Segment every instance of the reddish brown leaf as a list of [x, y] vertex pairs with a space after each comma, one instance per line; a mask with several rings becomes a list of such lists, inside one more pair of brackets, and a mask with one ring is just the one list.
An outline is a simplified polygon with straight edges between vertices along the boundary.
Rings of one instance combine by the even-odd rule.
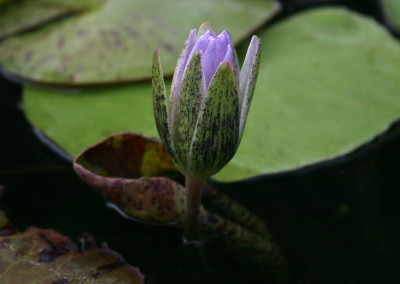
[[[186, 188], [178, 182], [169, 177], [174, 177], [182, 181], [182, 177], [174, 166], [170, 157], [165, 150], [160, 141], [142, 134], [122, 132], [110, 136], [85, 150], [75, 158], [74, 169], [83, 180], [126, 214], [130, 217], [157, 225], [182, 226], [185, 212]], [[201, 231], [205, 239], [218, 243], [219, 247], [240, 257], [246, 255], [246, 260], [253, 265], [257, 263], [257, 267], [263, 267], [263, 273], [268, 273], [284, 266], [284, 261], [277, 245], [271, 242], [271, 234], [262, 220], [234, 201], [216, 190], [211, 184], [205, 183], [203, 190], [203, 198], [210, 209], [217, 211], [218, 215], [201, 207], [200, 212]]]
[[[17, 283], [80, 283], [84, 280], [85, 283], [144, 283], [144, 277], [137, 268], [131, 266], [124, 262], [123, 258], [104, 244], [100, 248], [96, 245], [86, 246], [86, 250], [80, 252], [75, 244], [67, 237], [51, 229], [43, 229], [32, 227], [28, 228], [25, 232], [17, 232], [13, 229], [4, 213], [0, 211], [0, 283], [6, 283], [10, 284]], [[85, 239], [89, 237], [86, 235]]]

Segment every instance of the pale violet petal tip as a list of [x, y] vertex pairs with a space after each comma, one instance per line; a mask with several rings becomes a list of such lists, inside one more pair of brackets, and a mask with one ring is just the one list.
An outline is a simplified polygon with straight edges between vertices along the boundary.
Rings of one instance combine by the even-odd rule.
[[239, 139], [241, 140], [248, 113], [253, 96], [258, 75], [260, 61], [261, 49], [261, 44], [257, 36], [253, 36], [247, 52], [245, 60], [242, 69], [240, 73], [240, 79], [239, 96], [241, 108], [240, 123], [240, 132]]
[[208, 86], [220, 62], [217, 57], [216, 55], [217, 45], [217, 40], [213, 39], [211, 39], [211, 40], [203, 54], [201, 63], [206, 84], [206, 88]]
[[189, 64], [194, 54], [198, 51], [204, 52], [206, 49], [209, 43], [208, 39], [205, 37], [201, 37], [201, 38], [197, 40], [189, 55], [184, 69], [183, 74], [185, 74]]
[[230, 33], [225, 30], [220, 34], [224, 36], [225, 40], [227, 43], [227, 45], [232, 44], [233, 46], [233, 43]]
[[235, 77], [237, 85], [237, 87], [239, 87], [240, 69], [238, 57], [235, 49], [233, 45], [230, 44], [228, 47], [228, 50], [223, 60], [223, 61], [228, 62], [231, 66], [234, 72]]
[[196, 30], [194, 29], [190, 31], [190, 32], [183, 49], [178, 60], [174, 73], [171, 86], [170, 99], [171, 122], [172, 125], [173, 121], [173, 114], [175, 110], [175, 106], [176, 98], [179, 92], [187, 61], [192, 50], [197, 40], [196, 35]]

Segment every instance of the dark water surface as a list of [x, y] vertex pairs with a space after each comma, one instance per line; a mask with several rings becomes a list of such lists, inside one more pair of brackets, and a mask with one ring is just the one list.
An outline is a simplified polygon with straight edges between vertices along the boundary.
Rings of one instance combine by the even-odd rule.
[[[400, 123], [395, 124], [387, 132], [349, 156], [298, 171], [263, 177], [245, 182], [218, 186], [224, 191], [264, 218], [274, 233], [286, 259], [290, 277], [289, 283], [400, 283]], [[204, 283], [208, 272], [215, 279], [222, 278], [221, 283], [264, 283], [264, 279], [251, 276], [240, 270], [241, 265], [223, 257], [211, 260], [206, 266], [195, 249], [179, 250], [182, 230], [140, 224], [122, 217], [116, 212], [108, 208], [102, 198], [82, 182], [72, 170], [72, 166], [38, 140], [31, 125], [27, 121], [21, 108], [21, 86], [1, 77], [0, 82], [0, 184], [5, 186], [1, 193], [0, 206], [18, 229], [22, 230], [31, 225], [54, 229], [77, 241], [85, 231], [93, 234], [98, 243], [107, 242], [111, 248], [121, 253], [130, 264], [140, 268], [147, 278], [164, 279], [164, 283], [186, 283], [178, 280], [169, 282], [169, 276], [173, 278], [179, 275], [183, 278], [198, 274], [204, 277], [197, 283]], [[356, 1], [350, 1], [351, 6], [366, 14], [373, 11], [375, 1], [369, 1], [363, 6]], [[303, 6], [286, 5], [288, 14]], [[373, 17], [380, 19], [379, 10]]]

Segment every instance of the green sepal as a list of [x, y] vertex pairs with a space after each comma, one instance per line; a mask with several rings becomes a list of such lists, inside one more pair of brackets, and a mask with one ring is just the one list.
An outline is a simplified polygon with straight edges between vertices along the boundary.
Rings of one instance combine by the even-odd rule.
[[229, 63], [223, 61], [219, 66], [209, 86], [203, 103], [200, 112], [190, 149], [188, 163], [188, 170], [187, 174], [194, 177], [208, 177], [216, 173], [232, 159], [238, 147], [239, 121], [240, 116], [239, 109], [238, 91], [234, 73]]
[[166, 91], [159, 55], [159, 47], [153, 52], [152, 78], [152, 89], [153, 107], [155, 120], [157, 129], [161, 139], [167, 151], [174, 160], [178, 163], [178, 161], [174, 149], [173, 142], [171, 138], [171, 131], [169, 114]]
[[180, 162], [179, 166], [182, 172], [186, 172], [189, 148], [190, 146], [198, 117], [200, 108], [205, 92], [205, 83], [201, 63], [201, 51], [197, 51], [193, 56], [189, 64], [183, 79], [179, 94], [177, 99], [174, 113], [171, 113], [173, 116], [172, 135], [177, 157]]
[[248, 49], [245, 60], [242, 67], [240, 74], [239, 95], [239, 101], [241, 108], [240, 123], [239, 144], [242, 137], [245, 124], [250, 106], [253, 96], [258, 74], [260, 62], [261, 49], [261, 45], [259, 40], [257, 36], [253, 36]]

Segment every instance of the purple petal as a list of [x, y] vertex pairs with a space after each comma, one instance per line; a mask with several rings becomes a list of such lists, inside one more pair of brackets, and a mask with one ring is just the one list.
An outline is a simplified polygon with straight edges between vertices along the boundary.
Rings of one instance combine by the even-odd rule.
[[227, 46], [221, 44], [217, 37], [216, 40], [216, 44], [217, 42], [216, 48], [216, 52], [215, 56], [219, 62], [222, 62], [226, 54], [227, 50]]
[[231, 44], [228, 46], [228, 50], [224, 58], [223, 57], [223, 61], [228, 62], [232, 68], [234, 72], [235, 80], [236, 78], [237, 87], [239, 87], [239, 82], [240, 70], [239, 63], [236, 51], [233, 45]]
[[183, 74], [182, 73], [181, 81], [183, 78], [184, 74], [185, 74], [189, 64], [195, 52], [199, 51], [200, 50], [203, 54], [206, 49], [209, 43], [208, 36], [210, 35], [210, 31], [207, 31], [206, 33], [197, 40], [186, 62]]
[[189, 34], [184, 47], [178, 60], [174, 73], [171, 87], [170, 100], [170, 109], [172, 114], [175, 110], [175, 107], [177, 96], [178, 95], [182, 80], [186, 64], [188, 60], [188, 58], [195, 44], [197, 39], [196, 36], [196, 31], [194, 28]]
[[221, 61], [219, 59], [218, 61], [217, 50], [217, 40], [214, 38], [212, 38], [207, 48], [203, 54], [201, 64], [202, 64], [203, 72], [206, 84], [206, 86], [208, 86], [210, 81], [216, 70], [218, 66]]
[[217, 38], [217, 36], [214, 30], [208, 30], [207, 32], [202, 35], [206, 37], [209, 39], [210, 41], [211, 39], [212, 38]]
[[218, 34], [218, 40], [221, 45], [221, 46], [225, 47], [224, 52], [225, 53], [227, 52], [227, 48], [229, 44], [231, 44], [233, 45], [231, 38], [228, 32], [224, 30], [219, 36]]

